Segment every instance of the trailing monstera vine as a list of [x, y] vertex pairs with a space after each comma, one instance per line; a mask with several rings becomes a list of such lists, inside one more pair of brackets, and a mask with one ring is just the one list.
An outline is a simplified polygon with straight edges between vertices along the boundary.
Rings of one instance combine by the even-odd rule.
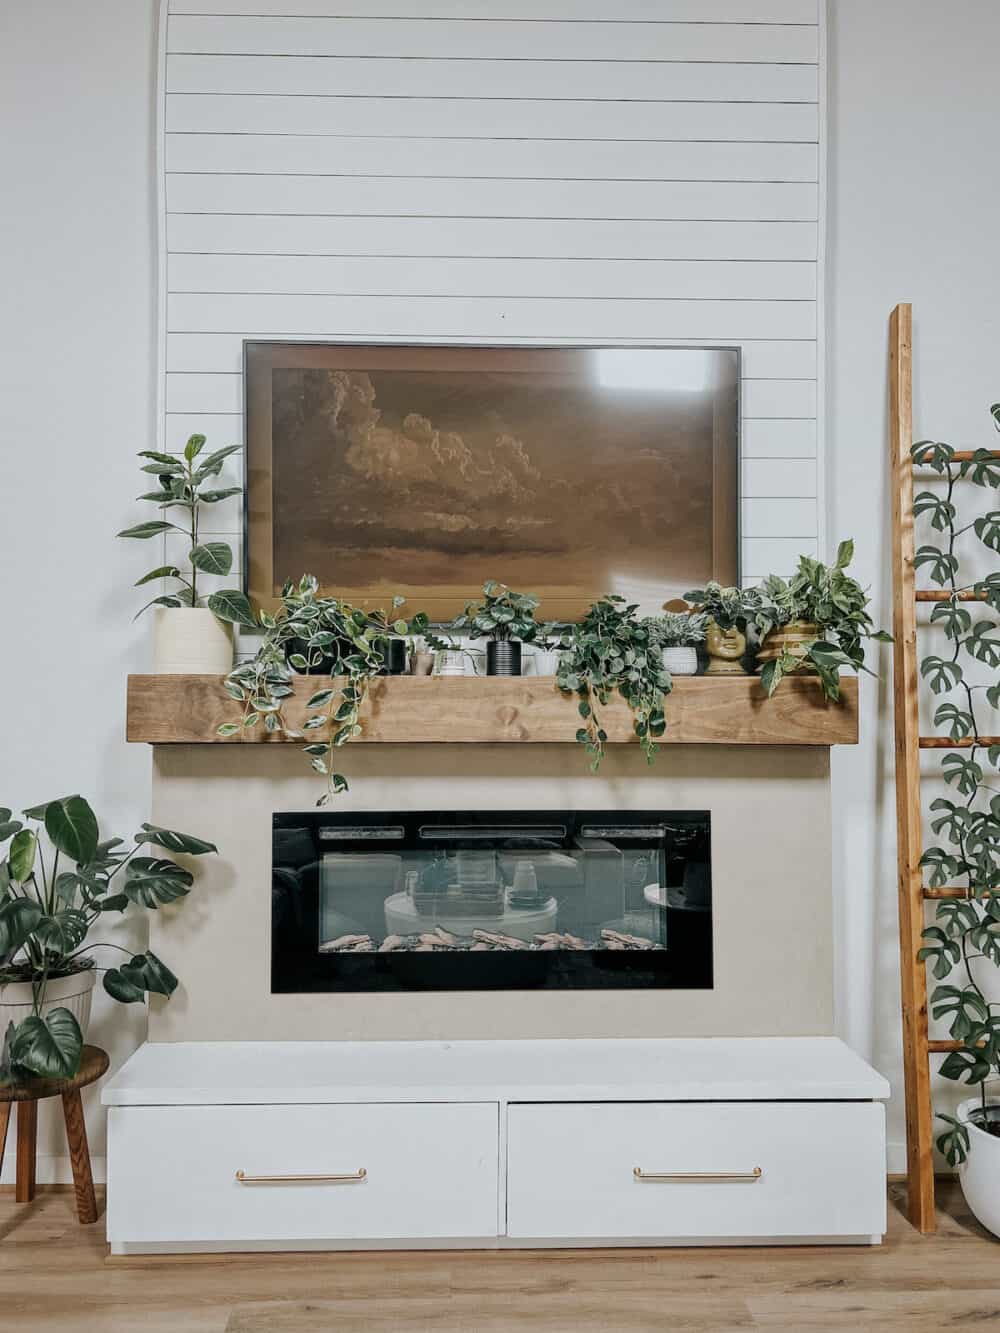
[[[994, 493], [1000, 482], [1000, 463], [984, 448], [959, 461], [951, 445], [925, 440], [912, 446], [913, 463], [934, 470], [945, 484], [943, 493], [926, 489], [915, 496], [914, 508], [941, 537], [939, 543], [920, 545], [914, 561], [945, 594], [935, 606], [930, 621], [943, 631], [951, 651], [929, 654], [921, 660], [921, 674], [939, 700], [933, 719], [955, 746], [942, 756], [941, 777], [953, 794], [931, 801], [932, 829], [939, 841], [925, 849], [921, 862], [930, 888], [955, 887], [956, 896], [941, 899], [919, 956], [928, 962], [938, 984], [929, 997], [934, 1018], [945, 1020], [961, 1048], [948, 1054], [939, 1070], [944, 1077], [979, 1086], [983, 1129], [986, 1125], [986, 1080], [1000, 1073], [1000, 1005], [987, 999], [982, 969], [989, 964], [1000, 968], [1000, 795], [991, 780], [1000, 765], [1000, 746], [983, 743], [981, 721], [984, 700], [991, 710], [1000, 706], [1000, 628], [994, 619], [971, 613], [970, 599], [1000, 613], [1000, 570], [975, 579], [965, 578], [957, 539], [971, 532], [988, 551], [1000, 552], [1000, 512], [994, 507], [967, 522], [960, 519], [955, 486], [961, 481]], [[951, 1116], [938, 1116], [948, 1126], [936, 1141], [950, 1165], [964, 1160], [970, 1148], [968, 1126]], [[990, 409], [1000, 429], [1000, 403]]]

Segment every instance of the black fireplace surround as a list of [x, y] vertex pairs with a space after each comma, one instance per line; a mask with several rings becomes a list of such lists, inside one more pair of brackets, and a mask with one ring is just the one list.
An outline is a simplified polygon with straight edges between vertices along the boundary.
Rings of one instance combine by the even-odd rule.
[[707, 811], [594, 811], [304, 812], [273, 815], [271, 988], [274, 993], [527, 989], [712, 988], [710, 816]]

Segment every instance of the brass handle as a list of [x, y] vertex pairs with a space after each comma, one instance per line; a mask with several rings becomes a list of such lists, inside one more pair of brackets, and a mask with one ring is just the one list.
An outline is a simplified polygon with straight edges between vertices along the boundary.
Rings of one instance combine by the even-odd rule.
[[243, 1170], [236, 1170], [235, 1177], [240, 1184], [321, 1182], [326, 1183], [351, 1183], [364, 1181], [367, 1177], [367, 1169], [361, 1168], [356, 1173], [342, 1174], [299, 1174], [277, 1175], [246, 1175]]
[[763, 1171], [758, 1165], [751, 1172], [739, 1173], [714, 1173], [710, 1172], [696, 1173], [647, 1173], [638, 1167], [634, 1168], [633, 1174], [636, 1181], [659, 1183], [724, 1182], [756, 1182], [762, 1177]]

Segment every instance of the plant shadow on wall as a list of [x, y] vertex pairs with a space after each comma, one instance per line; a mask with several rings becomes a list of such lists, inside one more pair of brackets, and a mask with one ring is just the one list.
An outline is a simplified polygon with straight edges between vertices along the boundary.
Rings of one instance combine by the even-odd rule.
[[[919, 546], [914, 561], [945, 594], [932, 611], [930, 621], [943, 632], [951, 652], [924, 656], [919, 670], [935, 696], [943, 696], [934, 713], [934, 724], [945, 732], [952, 745], [941, 759], [941, 778], [957, 799], [942, 795], [931, 801], [931, 827], [939, 842], [925, 849], [921, 861], [930, 888], [950, 890], [937, 906], [934, 923], [924, 931], [925, 946], [919, 951], [939, 983], [930, 996], [933, 1017], [946, 1020], [952, 1037], [962, 1044], [944, 1058], [941, 1076], [978, 1087], [978, 1098], [961, 1106], [958, 1116], [939, 1115], [947, 1127], [936, 1143], [950, 1165], [968, 1162], [970, 1171], [981, 1172], [991, 1152], [987, 1136], [1000, 1136], [1000, 1103], [988, 1096], [987, 1081], [1000, 1075], [1000, 1004], [988, 999], [989, 981], [983, 967], [1000, 967], [1000, 795], [994, 777], [1000, 766], [1000, 744], [983, 734], [983, 701], [991, 710], [1000, 707], [1000, 626], [991, 619], [973, 615], [968, 606], [979, 602], [1000, 613], [1000, 570], [972, 579], [964, 575], [958, 543], [967, 532], [975, 535], [985, 550], [1000, 553], [1000, 511], [994, 508], [967, 521], [959, 518], [959, 482], [994, 492], [1000, 483], [1000, 458], [984, 448], [959, 461], [951, 445], [923, 440], [912, 448], [913, 463], [932, 469], [944, 483], [943, 494], [926, 489], [914, 497], [914, 513], [923, 516], [941, 536], [940, 542]], [[1000, 403], [990, 408], [996, 426], [1000, 429]], [[971, 1178], [964, 1173], [963, 1184], [969, 1196]], [[957, 971], [958, 985], [948, 980]]]
[[[188, 894], [193, 873], [161, 851], [191, 856], [217, 852], [216, 846], [197, 837], [144, 823], [129, 848], [120, 837], [100, 841], [97, 818], [87, 801], [75, 794], [24, 810], [24, 820], [14, 818], [10, 809], [0, 809], [0, 844], [10, 844], [0, 868], [0, 1018], [4, 1031], [0, 1080], [17, 1082], [31, 1077], [70, 1078], [79, 1070], [95, 972], [102, 971], [105, 992], [124, 1004], [144, 1001], [150, 992], [169, 997], [179, 983], [171, 970], [149, 950], [136, 955], [109, 942], [87, 941], [92, 930], [102, 917], [120, 915], [135, 907], [153, 911]], [[118, 966], [101, 968], [91, 955], [94, 949], [117, 950], [126, 956]], [[156, 855], [138, 855], [146, 847], [156, 848]]]

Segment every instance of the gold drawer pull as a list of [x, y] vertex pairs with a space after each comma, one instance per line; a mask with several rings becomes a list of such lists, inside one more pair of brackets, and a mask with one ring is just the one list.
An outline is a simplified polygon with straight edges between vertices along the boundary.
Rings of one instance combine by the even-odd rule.
[[241, 1170], [237, 1170], [235, 1177], [240, 1184], [299, 1183], [352, 1183], [365, 1181], [367, 1177], [367, 1170], [363, 1167], [355, 1173], [343, 1174], [299, 1174], [277, 1175], [247, 1175]]
[[762, 1177], [763, 1171], [758, 1165], [751, 1172], [739, 1173], [713, 1173], [709, 1172], [691, 1173], [647, 1173], [638, 1167], [634, 1168], [633, 1174], [636, 1181], [656, 1183], [726, 1182], [756, 1182]]

